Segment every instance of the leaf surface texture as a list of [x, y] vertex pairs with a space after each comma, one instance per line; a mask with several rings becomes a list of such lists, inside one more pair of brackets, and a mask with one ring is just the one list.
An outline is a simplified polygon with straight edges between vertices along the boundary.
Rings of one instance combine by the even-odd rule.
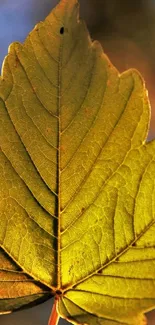
[[77, 0], [61, 0], [59, 4], [45, 20], [39, 23], [29, 35], [23, 45], [14, 42], [10, 47], [9, 53], [4, 62], [0, 86], [0, 215], [1, 224], [0, 231], [1, 256], [0, 269], [0, 309], [2, 313], [21, 308], [48, 298], [58, 290], [63, 292], [57, 304], [60, 315], [74, 323], [113, 325], [142, 325], [146, 324], [143, 312], [152, 309], [155, 304], [155, 192], [154, 186], [155, 164], [155, 141], [146, 143], [150, 117], [150, 110], [144, 82], [136, 70], [130, 70], [120, 75], [107, 58], [98, 42], [92, 42], [84, 23], [77, 18], [79, 10]]

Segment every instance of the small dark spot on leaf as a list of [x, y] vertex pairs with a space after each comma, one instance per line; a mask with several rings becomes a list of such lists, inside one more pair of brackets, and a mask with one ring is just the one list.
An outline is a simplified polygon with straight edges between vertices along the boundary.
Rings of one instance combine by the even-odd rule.
[[69, 275], [70, 275], [73, 268], [73, 265], [71, 265], [69, 269], [69, 273], [68, 271]]
[[82, 213], [86, 210], [84, 209], [86, 208], [82, 207], [81, 212]]
[[64, 34], [64, 27], [61, 27], [60, 30], [60, 34]]
[[102, 270], [100, 270], [99, 269], [98, 274], [102, 274]]
[[19, 60], [17, 56], [15, 59], [15, 63], [14, 66], [16, 69], [19, 64]]

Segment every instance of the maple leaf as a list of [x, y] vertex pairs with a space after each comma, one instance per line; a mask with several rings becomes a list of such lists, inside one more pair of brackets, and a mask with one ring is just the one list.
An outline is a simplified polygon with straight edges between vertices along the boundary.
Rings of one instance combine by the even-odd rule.
[[78, 19], [79, 8], [76, 0], [61, 0], [59, 4], [45, 20], [37, 25], [27, 38], [23, 45], [14, 42], [10, 47], [9, 53], [4, 62], [0, 84], [0, 223], [0, 313], [6, 313], [36, 304], [55, 295], [55, 302], [49, 324], [56, 324], [59, 315], [73, 323], [113, 325], [141, 325], [146, 323], [143, 313], [155, 307], [155, 192], [154, 186], [155, 164], [155, 141], [145, 143], [147, 135], [150, 117], [150, 110], [144, 82], [138, 72], [132, 69], [120, 75], [107, 58], [98, 42], [92, 42], [84, 23]]

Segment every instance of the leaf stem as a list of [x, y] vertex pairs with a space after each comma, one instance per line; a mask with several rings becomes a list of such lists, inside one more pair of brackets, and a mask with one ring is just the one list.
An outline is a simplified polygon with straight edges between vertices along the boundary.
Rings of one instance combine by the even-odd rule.
[[55, 299], [54, 302], [52, 309], [52, 310], [49, 320], [48, 325], [57, 325], [59, 321], [60, 316], [59, 315], [57, 311], [57, 299]]

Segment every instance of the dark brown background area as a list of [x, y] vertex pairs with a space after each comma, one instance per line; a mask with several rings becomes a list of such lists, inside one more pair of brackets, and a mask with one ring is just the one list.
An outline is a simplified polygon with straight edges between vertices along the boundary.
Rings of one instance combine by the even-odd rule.
[[[102, 44], [105, 52], [120, 72], [132, 67], [138, 69], [142, 74], [146, 82], [149, 94], [152, 110], [151, 126], [149, 134], [149, 138], [153, 138], [155, 134], [155, 92], [154, 88], [155, 82], [155, 0], [81, 0], [81, 17], [85, 19], [89, 30], [91, 34], [92, 39], [98, 39]], [[6, 55], [8, 45], [13, 41], [23, 41], [27, 34], [39, 20], [43, 20], [53, 7], [59, 1], [55, 0], [0, 0], [0, 66], [5, 55]], [[47, 325], [47, 322], [52, 304], [51, 300], [43, 304], [28, 310], [22, 311], [9, 315], [0, 316], [0, 325]], [[155, 325], [155, 312], [148, 314], [149, 325]], [[66, 324], [62, 320], [59, 324]]]

